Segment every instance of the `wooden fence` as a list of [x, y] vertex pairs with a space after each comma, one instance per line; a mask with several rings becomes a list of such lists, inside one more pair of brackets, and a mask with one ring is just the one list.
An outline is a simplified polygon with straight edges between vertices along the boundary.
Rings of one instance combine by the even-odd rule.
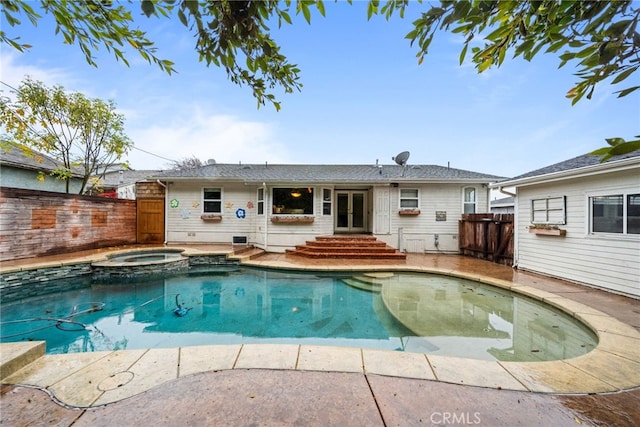
[[462, 255], [488, 260], [499, 264], [512, 265], [513, 261], [514, 241], [513, 237], [514, 225], [514, 214], [496, 214], [488, 213], [486, 214], [464, 214], [459, 222], [459, 248]]
[[35, 257], [82, 250], [136, 243], [136, 201], [90, 196], [83, 196], [42, 191], [0, 187], [0, 261]]

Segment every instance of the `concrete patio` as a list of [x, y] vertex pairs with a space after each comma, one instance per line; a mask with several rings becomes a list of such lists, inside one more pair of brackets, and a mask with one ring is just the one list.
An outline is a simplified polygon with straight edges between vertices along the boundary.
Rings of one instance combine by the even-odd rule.
[[[640, 423], [640, 301], [474, 259], [448, 255], [408, 255], [406, 261], [314, 260], [280, 254], [265, 254], [254, 259], [246, 252], [240, 261], [250, 265], [287, 269], [393, 271], [397, 270], [428, 271], [465, 277], [517, 291], [563, 309], [597, 330], [599, 346], [582, 357], [555, 362], [493, 362], [414, 353], [300, 345], [232, 345], [48, 355], [40, 343], [5, 343], [0, 346], [3, 377], [1, 404], [3, 422], [13, 425], [45, 424], [47, 420], [57, 425], [112, 425], [117, 418], [117, 424], [266, 425], [453, 425], [458, 424], [501, 425], [627, 425]], [[106, 251], [93, 251], [3, 264], [0, 271], [100, 259]], [[230, 251], [226, 247], [185, 246], [185, 250], [197, 252]]]

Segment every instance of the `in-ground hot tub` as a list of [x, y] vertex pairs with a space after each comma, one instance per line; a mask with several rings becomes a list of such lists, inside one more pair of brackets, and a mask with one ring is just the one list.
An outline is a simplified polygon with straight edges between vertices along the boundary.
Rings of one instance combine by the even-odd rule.
[[170, 272], [186, 271], [189, 267], [189, 258], [182, 255], [183, 249], [165, 249], [138, 250], [108, 255], [106, 260], [94, 262], [92, 263], [93, 277], [100, 278], [134, 277], [152, 274], [164, 274]]

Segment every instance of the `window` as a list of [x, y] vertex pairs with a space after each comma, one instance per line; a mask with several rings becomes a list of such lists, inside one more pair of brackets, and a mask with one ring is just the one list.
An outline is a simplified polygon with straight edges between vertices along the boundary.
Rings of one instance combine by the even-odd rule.
[[257, 214], [260, 215], [264, 215], [264, 190], [263, 188], [259, 188], [257, 192]]
[[566, 224], [566, 197], [563, 196], [559, 197], [551, 197], [540, 199], [531, 199], [531, 216], [530, 220], [532, 224], [553, 224], [557, 225]]
[[332, 190], [330, 189], [323, 189], [322, 212], [323, 215], [331, 215], [332, 213]]
[[203, 188], [203, 213], [222, 213], [222, 188]]
[[640, 234], [640, 194], [619, 194], [613, 195], [593, 196], [589, 198], [590, 202], [590, 228], [591, 233]]
[[313, 214], [314, 196], [313, 188], [294, 187], [296, 188], [273, 188], [273, 214]]
[[418, 209], [419, 205], [419, 189], [400, 189], [400, 209], [405, 210]]
[[627, 234], [640, 234], [640, 194], [629, 194], [627, 197]]
[[463, 213], [467, 214], [471, 214], [476, 212], [476, 189], [473, 187], [468, 187], [463, 189]]

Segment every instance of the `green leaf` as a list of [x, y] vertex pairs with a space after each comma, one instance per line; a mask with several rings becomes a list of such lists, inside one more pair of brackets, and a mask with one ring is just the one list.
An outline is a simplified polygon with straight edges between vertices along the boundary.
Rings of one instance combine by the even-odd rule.
[[464, 61], [467, 52], [468, 46], [468, 44], [465, 44], [461, 52], [459, 59], [459, 64], [462, 65]]
[[491, 67], [492, 63], [492, 61], [489, 57], [489, 59], [486, 59], [480, 63], [477, 67], [479, 73], [480, 73], [484, 71]]
[[415, 28], [414, 29], [405, 35], [405, 39], [415, 40], [419, 33], [419, 29]]
[[622, 138], [618, 137], [615, 137], [611, 138], [606, 138], [605, 140], [609, 145], [613, 147], [614, 146], [625, 143], [625, 140]]
[[310, 11], [308, 7], [305, 3], [299, 3], [303, 6], [301, 6], [301, 10], [305, 19], [309, 25], [311, 22], [311, 16]]
[[187, 8], [191, 14], [195, 16], [199, 14], [198, 13], [199, 4], [197, 0], [184, 0], [183, 4], [186, 5]]
[[608, 28], [605, 30], [605, 34], [612, 36], [619, 36], [623, 34], [625, 29], [634, 21], [631, 20], [623, 20], [613, 24]]
[[613, 93], [618, 93], [618, 98], [626, 96], [631, 93], [639, 89], [640, 89], [640, 86], [635, 86]]
[[367, 19], [369, 19], [370, 20], [373, 15], [378, 13], [378, 6], [379, 2], [376, 0], [370, 0], [368, 4], [367, 11]]
[[317, 0], [316, 5], [317, 8], [321, 16], [325, 17], [326, 15], [324, 4], [322, 0]]
[[150, 0], [144, 0], [141, 2], [141, 6], [142, 12], [147, 16], [145, 17], [149, 17], [154, 14], [155, 7], [154, 6], [153, 2]]
[[282, 11], [281, 10], [280, 15], [288, 24], [292, 24], [292, 21], [290, 16], [286, 11]]
[[626, 154], [633, 152], [640, 149], [640, 140], [636, 140], [634, 141], [629, 141], [619, 144], [614, 147], [610, 149], [609, 154], [614, 156]]
[[566, 39], [562, 39], [555, 42], [549, 46], [546, 50], [547, 53], [554, 53], [567, 44], [567, 40]]
[[178, 10], [177, 14], [180, 21], [184, 26], [188, 26], [188, 21], [182, 9], [178, 9]]

